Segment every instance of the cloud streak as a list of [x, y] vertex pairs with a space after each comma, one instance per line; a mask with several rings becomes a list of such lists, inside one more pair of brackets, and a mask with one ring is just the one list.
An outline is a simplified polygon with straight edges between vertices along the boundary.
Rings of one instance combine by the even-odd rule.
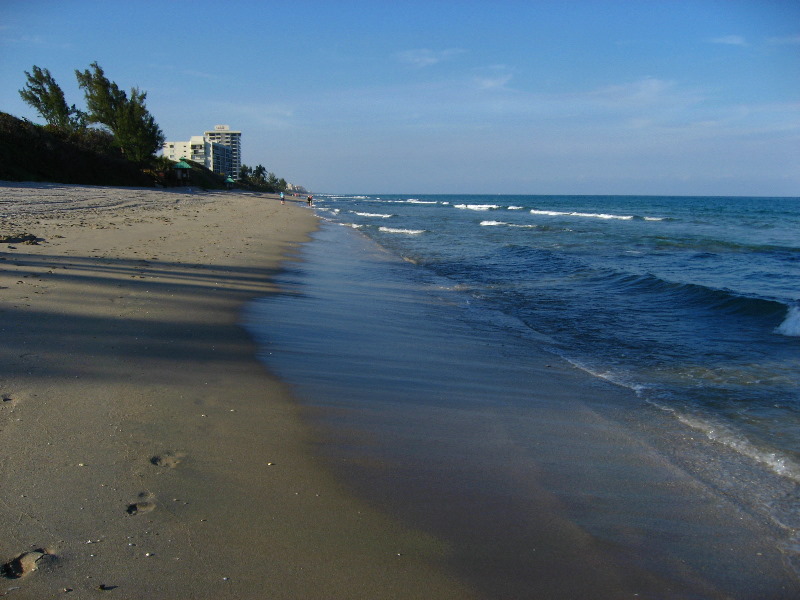
[[768, 43], [775, 45], [800, 45], [800, 33], [792, 35], [781, 37], [775, 37], [769, 38]]
[[402, 63], [420, 69], [433, 66], [442, 62], [450, 60], [457, 56], [466, 52], [465, 50], [456, 48], [441, 50], [437, 51], [428, 49], [413, 49], [400, 52], [395, 54], [395, 58]]
[[739, 35], [728, 35], [720, 37], [710, 39], [711, 43], [724, 45], [743, 46], [747, 46], [749, 45], [745, 38]]

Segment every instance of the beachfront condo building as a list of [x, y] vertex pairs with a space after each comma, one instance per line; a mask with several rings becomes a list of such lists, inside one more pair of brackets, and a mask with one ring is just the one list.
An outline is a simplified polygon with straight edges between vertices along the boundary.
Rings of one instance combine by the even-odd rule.
[[213, 172], [232, 177], [234, 180], [238, 180], [241, 167], [241, 131], [232, 131], [228, 125], [216, 125], [214, 131], [207, 131], [201, 136], [192, 136], [189, 141], [168, 141], [163, 144], [162, 149], [163, 156], [177, 162], [183, 158], [202, 164]]
[[230, 147], [211, 141], [204, 136], [192, 136], [188, 142], [165, 142], [162, 148], [163, 156], [177, 162], [184, 158], [203, 165], [212, 171], [222, 175], [229, 175], [232, 171], [232, 152]]
[[213, 131], [205, 131], [204, 134], [210, 141], [225, 145], [231, 148], [232, 171], [230, 174], [234, 181], [238, 179], [242, 164], [241, 159], [241, 131], [232, 131], [228, 125], [216, 125]]

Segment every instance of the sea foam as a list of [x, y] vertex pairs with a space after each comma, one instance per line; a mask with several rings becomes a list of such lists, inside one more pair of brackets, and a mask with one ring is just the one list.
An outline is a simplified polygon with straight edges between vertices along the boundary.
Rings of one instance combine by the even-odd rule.
[[792, 306], [789, 310], [785, 319], [781, 325], [776, 328], [775, 332], [787, 336], [800, 337], [800, 306]]
[[634, 215], [621, 215], [602, 213], [563, 212], [559, 211], [543, 210], [531, 209], [531, 214], [550, 216], [569, 216], [587, 218], [591, 218], [625, 220], [630, 220], [634, 219]]
[[485, 204], [487, 205], [467, 204], [459, 204], [454, 206], [455, 208], [465, 210], [486, 211], [501, 208], [497, 205], [493, 205]]
[[396, 228], [391, 228], [381, 226], [383, 227], [379, 227], [379, 231], [387, 233], [415, 235], [421, 234], [425, 232], [425, 230], [416, 230]]

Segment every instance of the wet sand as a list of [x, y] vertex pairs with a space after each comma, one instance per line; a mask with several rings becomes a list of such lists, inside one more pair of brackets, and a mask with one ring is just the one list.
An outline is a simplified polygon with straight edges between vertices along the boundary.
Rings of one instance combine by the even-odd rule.
[[800, 583], [790, 565], [791, 537], [768, 518], [755, 498], [744, 501], [719, 485], [719, 478], [736, 477], [737, 455], [679, 427], [677, 422], [626, 389], [591, 375], [546, 351], [547, 337], [529, 331], [428, 270], [415, 267], [347, 227], [324, 222], [301, 251], [303, 260], [276, 277], [285, 292], [252, 303], [246, 314], [254, 335], [263, 345], [263, 359], [315, 413], [329, 464], [365, 498], [407, 524], [449, 542], [449, 568], [487, 599], [657, 598], [797, 599]]
[[32, 233], [37, 243], [0, 243], [0, 441], [0, 595], [15, 598], [356, 598], [470, 598], [470, 592], [440, 568], [452, 551], [444, 541], [399, 525], [349, 494], [314, 455], [315, 440], [285, 385], [266, 372], [246, 331], [238, 324], [243, 303], [276, 292], [272, 279], [316, 225], [316, 219], [306, 206], [263, 195], [228, 192], [128, 189], [0, 182], [0, 235]]

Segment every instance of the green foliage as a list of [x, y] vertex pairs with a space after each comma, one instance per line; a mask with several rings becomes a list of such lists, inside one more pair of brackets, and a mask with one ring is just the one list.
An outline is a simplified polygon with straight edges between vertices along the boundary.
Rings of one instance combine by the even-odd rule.
[[58, 183], [140, 187], [154, 185], [153, 179], [145, 176], [137, 166], [120, 155], [112, 137], [108, 132], [92, 129], [73, 131], [38, 125], [0, 112], [0, 180], [11, 181], [42, 181]]
[[254, 168], [252, 173], [252, 177], [256, 182], [261, 184], [265, 183], [266, 172], [267, 173], [266, 169], [263, 165], [259, 164]]
[[52, 126], [68, 131], [73, 131], [85, 128], [85, 114], [76, 108], [74, 103], [71, 107], [67, 105], [63, 91], [53, 78], [48, 69], [42, 69], [34, 65], [32, 74], [26, 71], [27, 82], [25, 86], [19, 93], [23, 100], [32, 107]]
[[152, 157], [165, 141], [164, 135], [152, 116], [146, 108], [144, 102], [147, 93], [141, 92], [134, 87], [131, 91], [131, 99], [118, 108], [117, 128], [114, 132], [116, 139], [128, 158], [134, 162], [141, 163]]
[[117, 144], [128, 159], [137, 163], [142, 163], [151, 158], [161, 146], [165, 139], [163, 133], [145, 106], [146, 93], [135, 87], [130, 90], [130, 97], [113, 82], [106, 77], [102, 68], [95, 62], [90, 65], [93, 70], [75, 71], [79, 86], [84, 90], [88, 111], [87, 118], [90, 123], [103, 125], [111, 131]]
[[85, 70], [82, 72], [76, 69], [75, 74], [80, 88], [84, 90], [88, 112], [88, 122], [105, 125], [113, 132], [117, 127], [117, 121], [120, 108], [126, 103], [127, 99], [125, 92], [119, 89], [116, 83], [112, 82], [106, 78], [103, 69], [95, 62], [90, 65], [94, 71]]
[[239, 177], [239, 185], [256, 190], [275, 193], [276, 192], [284, 191], [289, 187], [284, 178], [278, 178], [273, 172], [267, 172], [266, 168], [259, 164], [254, 169], [246, 165], [241, 165]]

